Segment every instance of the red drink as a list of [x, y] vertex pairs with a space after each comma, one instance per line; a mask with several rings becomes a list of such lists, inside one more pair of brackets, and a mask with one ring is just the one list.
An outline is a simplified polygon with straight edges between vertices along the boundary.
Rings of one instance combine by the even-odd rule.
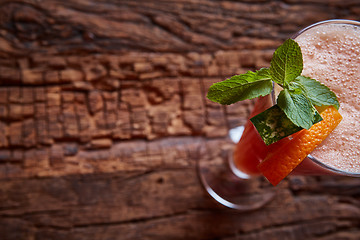
[[[257, 169], [257, 165], [265, 158], [269, 150], [270, 146], [266, 146], [266, 145], [256, 130], [253, 124], [248, 120], [240, 140], [238, 142], [234, 152], [234, 163], [237, 169], [243, 173], [250, 175], [259, 175], [260, 171]], [[256, 103], [253, 111], [250, 117], [254, 116], [262, 112], [273, 105], [273, 101], [272, 96], [268, 95], [267, 96], [259, 98]]]

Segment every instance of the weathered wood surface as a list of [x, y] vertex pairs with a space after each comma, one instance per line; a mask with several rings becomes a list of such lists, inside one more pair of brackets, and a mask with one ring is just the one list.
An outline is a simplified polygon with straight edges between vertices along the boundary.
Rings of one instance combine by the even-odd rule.
[[[268, 66], [274, 48], [286, 38], [301, 28], [317, 21], [334, 18], [345, 18], [360, 20], [360, 1], [316, 1], [195, 1], [185, 0], [163, 1], [38, 1], [26, 0], [12, 1], [0, 0], [0, 239], [8, 240], [35, 239], [157, 239], [356, 239], [360, 239], [360, 179], [320, 177], [290, 177], [274, 189], [276, 197], [270, 204], [259, 210], [243, 213], [223, 208], [215, 203], [203, 190], [196, 173], [196, 162], [199, 158], [220, 159], [234, 147], [226, 135], [229, 129], [245, 122], [252, 106], [251, 101], [222, 108], [204, 98], [209, 85], [233, 74]], [[266, 182], [254, 180], [254, 189], [259, 192], [270, 187]]]

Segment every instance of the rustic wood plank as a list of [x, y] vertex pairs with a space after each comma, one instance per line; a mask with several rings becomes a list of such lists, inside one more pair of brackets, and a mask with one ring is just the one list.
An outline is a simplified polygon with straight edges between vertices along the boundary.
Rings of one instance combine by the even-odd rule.
[[[260, 210], [244, 213], [222, 208], [215, 204], [205, 193], [197, 183], [197, 177], [194, 169], [181, 169], [129, 174], [108, 174], [73, 176], [68, 177], [21, 180], [2, 182], [3, 196], [0, 216], [6, 227], [5, 234], [19, 236], [11, 231], [18, 224], [32, 233], [23, 238], [17, 239], [31, 239], [32, 235], [39, 239], [50, 238], [63, 235], [73, 239], [111, 239], [117, 236], [125, 236], [120, 239], [182, 239], [186, 238], [197, 239], [209, 239], [226, 236], [238, 236], [242, 239], [256, 239], [262, 236], [267, 239], [277, 236], [292, 239], [302, 239], [310, 237], [319, 236], [329, 239], [348, 230], [350, 239], [355, 239], [360, 220], [360, 209], [349, 202], [345, 202], [338, 196], [321, 193], [314, 195], [293, 195], [287, 188], [278, 189], [276, 197], [270, 204]], [[17, 194], [18, 199], [14, 199], [14, 190]], [[133, 232], [134, 227], [139, 230]]]

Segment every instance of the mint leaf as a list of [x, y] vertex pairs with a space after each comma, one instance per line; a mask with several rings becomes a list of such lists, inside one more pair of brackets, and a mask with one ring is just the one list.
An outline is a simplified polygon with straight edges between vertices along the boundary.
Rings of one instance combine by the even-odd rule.
[[257, 80], [258, 79], [264, 79], [266, 78], [271, 79], [271, 77], [270, 73], [269, 68], [262, 68], [260, 69], [255, 72]]
[[260, 96], [264, 96], [270, 94], [272, 90], [272, 82], [270, 78], [269, 69], [263, 68], [258, 71], [254, 72], [249, 71], [244, 74], [234, 76], [229, 79], [213, 84], [209, 89], [207, 96], [207, 98], [215, 102], [228, 105], [233, 103], [247, 99], [252, 99]]
[[298, 44], [292, 39], [287, 39], [281, 46], [277, 48], [273, 55], [270, 68], [270, 73], [272, 80], [281, 85], [286, 86], [290, 82], [294, 80], [295, 78], [301, 74], [303, 67], [303, 62], [301, 50]]
[[294, 82], [300, 84], [300, 86], [305, 93], [307, 97], [311, 102], [313, 105], [321, 107], [322, 106], [329, 106], [333, 105], [336, 109], [339, 109], [339, 103], [337, 98], [334, 92], [331, 91], [328, 87], [316, 80], [303, 76], [298, 76], [295, 80]]
[[314, 124], [316, 110], [303, 92], [296, 88], [296, 91], [292, 91], [288, 89], [283, 89], [280, 93], [277, 99], [277, 103], [282, 110], [283, 110], [286, 115], [294, 124], [303, 128], [308, 129]]

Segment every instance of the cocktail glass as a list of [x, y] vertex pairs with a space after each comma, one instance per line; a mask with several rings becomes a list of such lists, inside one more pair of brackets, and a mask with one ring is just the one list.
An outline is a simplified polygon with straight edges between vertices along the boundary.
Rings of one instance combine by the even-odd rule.
[[[236, 145], [233, 153], [224, 154], [222, 162], [205, 159], [198, 160], [198, 172], [203, 185], [208, 193], [218, 202], [224, 206], [242, 211], [251, 211], [262, 207], [273, 199], [276, 195], [276, 189], [270, 186], [266, 187], [265, 181], [258, 169], [257, 166], [266, 156], [272, 145], [266, 146], [249, 120], [246, 124], [230, 131], [230, 136], [234, 133], [241, 135], [239, 140]], [[336, 175], [343, 176], [360, 177], [360, 172], [349, 172], [335, 168], [322, 162], [322, 160], [309, 155], [292, 171], [291, 175]], [[257, 99], [252, 113], [250, 117], [254, 116], [259, 113], [276, 104], [277, 87], [274, 86], [272, 94]], [[297, 37], [311, 29], [315, 29], [319, 26], [327, 24], [343, 24], [360, 27], [360, 22], [349, 20], [336, 19], [316, 23], [305, 28], [296, 33], [292, 38], [296, 40]], [[257, 187], [260, 185], [264, 186], [261, 188]]]

